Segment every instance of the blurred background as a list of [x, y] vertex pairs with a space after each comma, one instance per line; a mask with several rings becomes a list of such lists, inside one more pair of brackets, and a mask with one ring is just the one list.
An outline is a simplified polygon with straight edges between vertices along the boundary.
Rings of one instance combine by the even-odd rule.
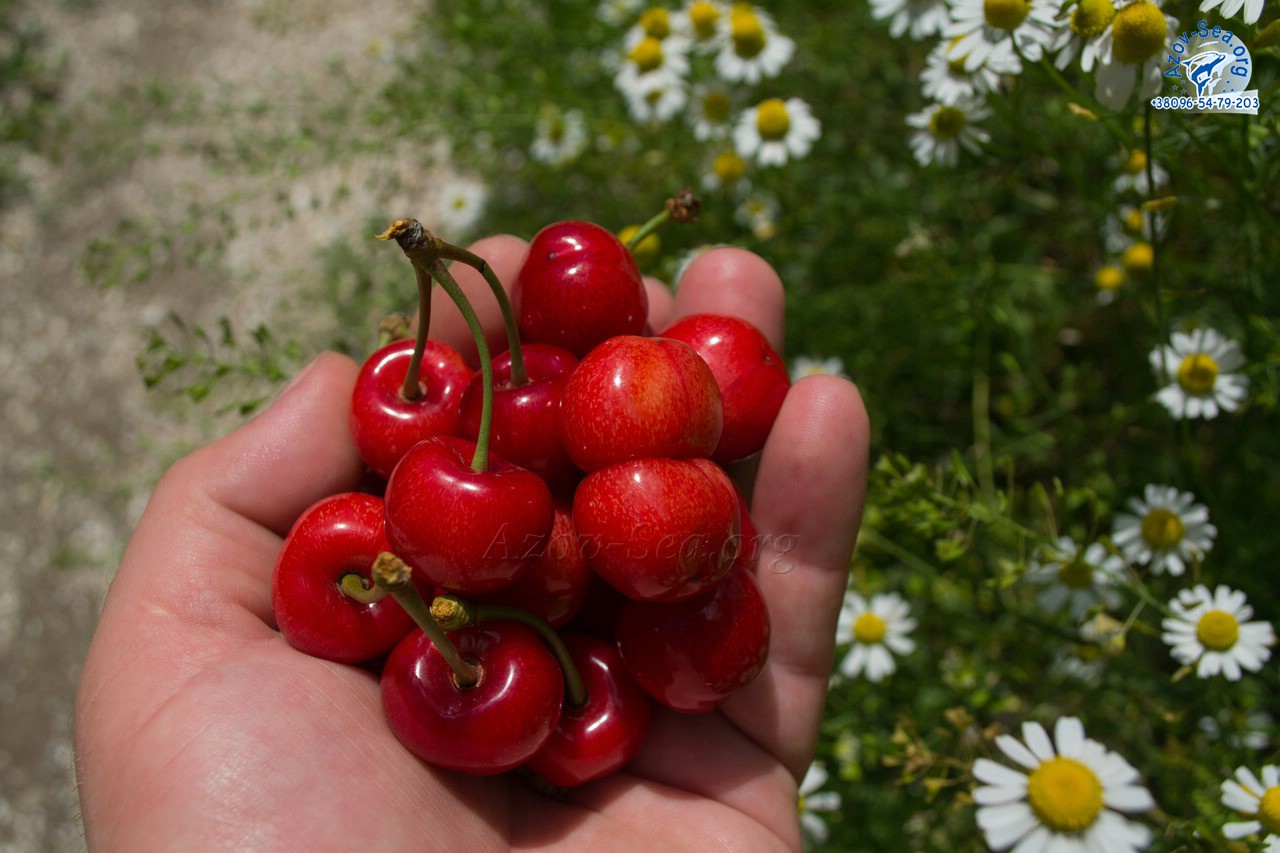
[[[1000, 732], [1070, 713], [1137, 767], [1162, 808], [1155, 849], [1216, 849], [1227, 814], [1216, 791], [1234, 766], [1276, 760], [1275, 662], [1239, 681], [1207, 681], [1179, 668], [1160, 639], [1163, 604], [1191, 583], [1227, 583], [1246, 592], [1260, 620], [1280, 617], [1277, 432], [1278, 70], [1276, 10], [1234, 27], [1251, 50], [1259, 116], [1200, 116], [1154, 111], [1138, 93], [1116, 104], [1074, 58], [967, 68], [940, 28], [963, 15], [964, 1], [741, 4], [462, 0], [419, 3], [246, 0], [160, 4], [143, 0], [0, 0], [0, 400], [3, 404], [0, 563], [0, 850], [80, 849], [69, 722], [77, 674], [111, 575], [155, 480], [182, 453], [243, 421], [299, 366], [326, 346], [363, 357], [382, 314], [411, 308], [415, 291], [399, 254], [371, 238], [397, 216], [415, 215], [453, 243], [500, 231], [528, 238], [551, 220], [585, 217], [618, 231], [645, 221], [686, 184], [702, 196], [704, 216], [636, 248], [643, 269], [670, 282], [707, 244], [744, 244], [777, 266], [789, 291], [787, 359], [795, 372], [839, 372], [859, 382], [874, 423], [872, 495], [850, 583], [864, 597], [894, 592], [910, 605], [913, 652], [895, 655], [891, 673], [837, 672], [818, 758], [826, 777], [808, 841], [825, 849], [980, 849], [969, 768]], [[1239, 348], [1248, 394], [1232, 411], [1186, 419], [1161, 404], [1149, 355], [1176, 334], [1210, 327]], [[1117, 519], [1153, 483], [1195, 494], [1217, 531], [1183, 576], [1160, 575], [1111, 539]], [[1080, 552], [1095, 542], [1124, 563], [1120, 600], [1098, 597], [1081, 614], [1046, 606], [1035, 578], [1073, 558], [1051, 550], [1065, 537]], [[1036, 4], [1047, 24], [1022, 50], [1051, 57], [1069, 41], [1097, 48], [1099, 35], [1072, 28], [1077, 5]], [[1166, 39], [1207, 14], [1184, 2], [1163, 4], [1171, 30], [1150, 40], [1145, 66], [1159, 65]], [[714, 7], [721, 19], [703, 51], [693, 6]], [[839, 665], [860, 640], [842, 635]]]

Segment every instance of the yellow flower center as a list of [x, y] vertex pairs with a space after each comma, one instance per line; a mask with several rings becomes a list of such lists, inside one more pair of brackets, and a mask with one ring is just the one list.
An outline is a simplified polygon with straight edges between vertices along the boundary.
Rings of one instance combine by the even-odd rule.
[[766, 36], [763, 26], [749, 4], [735, 4], [730, 16], [730, 30], [736, 55], [744, 59], [752, 59], [765, 48]]
[[566, 127], [563, 121], [557, 118], [550, 123], [547, 132], [548, 139], [554, 143], [558, 143], [562, 141], [566, 132]]
[[934, 137], [945, 140], [954, 138], [960, 135], [966, 126], [967, 120], [963, 110], [954, 107], [942, 106], [934, 112], [930, 119], [929, 130]]
[[1141, 234], [1145, 224], [1145, 219], [1141, 210], [1137, 208], [1133, 208], [1124, 215], [1123, 224], [1129, 231], [1135, 234]]
[[1189, 394], [1198, 395], [1208, 394], [1213, 388], [1219, 373], [1219, 368], [1214, 359], [1204, 353], [1195, 353], [1184, 358], [1177, 370], [1176, 379], [1181, 388]]
[[1059, 567], [1058, 578], [1063, 585], [1073, 589], [1085, 589], [1092, 586], [1093, 578], [1093, 567], [1082, 559], [1077, 558], [1064, 563]]
[[804, 813], [806, 810], [806, 800], [804, 795], [798, 795], [797, 807], [798, 813]]
[[641, 14], [639, 25], [645, 36], [661, 40], [666, 38], [670, 33], [670, 25], [668, 9], [659, 7], [651, 7]]
[[856, 642], [868, 645], [881, 643], [886, 633], [886, 624], [882, 618], [869, 611], [861, 614], [857, 617], [853, 629], [854, 638]]
[[1129, 153], [1125, 163], [1122, 168], [1125, 173], [1132, 175], [1138, 175], [1145, 171], [1147, 164], [1147, 158], [1145, 152], [1139, 149], [1133, 149]]
[[1061, 833], [1077, 833], [1092, 825], [1103, 807], [1102, 786], [1096, 774], [1078, 761], [1069, 758], [1057, 757], [1042, 763], [1028, 775], [1027, 788], [1028, 804], [1040, 822], [1053, 831]]
[[1009, 31], [1016, 29], [1025, 20], [1031, 8], [1031, 0], [984, 0], [983, 8], [986, 22], [994, 28]]
[[1274, 786], [1265, 791], [1260, 799], [1257, 817], [1262, 824], [1265, 832], [1272, 834], [1280, 834], [1280, 786]]
[[[635, 247], [630, 250], [638, 266], [643, 267], [650, 266], [657, 258], [661, 251], [661, 245], [659, 237], [655, 231], [644, 237]], [[617, 237], [624, 245], [628, 243], [640, 229], [640, 225], [628, 225], [618, 232]]]
[[1158, 508], [1150, 511], [1143, 519], [1141, 523], [1141, 535], [1148, 546], [1155, 550], [1162, 551], [1168, 550], [1178, 545], [1185, 535], [1185, 527], [1179, 516], [1170, 510], [1163, 508]]
[[716, 36], [716, 25], [719, 19], [719, 12], [711, 2], [694, 2], [689, 9], [689, 16], [696, 36], [703, 41]]
[[629, 55], [629, 59], [635, 64], [641, 73], [647, 73], [659, 68], [663, 64], [664, 56], [660, 40], [651, 36], [645, 36], [632, 50]]
[[728, 96], [725, 92], [717, 90], [706, 93], [702, 100], [702, 114], [706, 119], [718, 123], [723, 123], [728, 119], [730, 111], [730, 101]]
[[1154, 262], [1154, 251], [1152, 246], [1148, 243], [1140, 241], [1132, 244], [1122, 253], [1121, 260], [1124, 269], [1131, 274], [1140, 275], [1150, 272]]
[[1108, 291], [1114, 291], [1119, 289], [1122, 285], [1124, 281], [1124, 273], [1122, 269], [1114, 265], [1104, 265], [1095, 273], [1094, 282], [1096, 287], [1101, 290]]
[[712, 169], [722, 185], [728, 185], [736, 182], [744, 176], [746, 168], [745, 162], [736, 152], [728, 151], [720, 154], [715, 158]]
[[1207, 649], [1218, 652], [1226, 651], [1234, 646], [1239, 637], [1239, 623], [1232, 615], [1220, 610], [1209, 610], [1199, 620], [1196, 627], [1196, 635], [1200, 642]]
[[1095, 38], [1103, 33], [1115, 16], [1116, 11], [1112, 0], [1081, 0], [1070, 18], [1070, 26], [1073, 31], [1082, 37], [1088, 39]]
[[778, 141], [785, 138], [790, 128], [790, 120], [784, 101], [775, 98], [764, 101], [757, 107], [757, 128], [762, 139], [766, 141]]
[[1117, 11], [1112, 24], [1112, 56], [1119, 61], [1132, 64], [1139, 64], [1153, 58], [1164, 48], [1167, 28], [1164, 15], [1156, 5], [1148, 0], [1139, 0]]

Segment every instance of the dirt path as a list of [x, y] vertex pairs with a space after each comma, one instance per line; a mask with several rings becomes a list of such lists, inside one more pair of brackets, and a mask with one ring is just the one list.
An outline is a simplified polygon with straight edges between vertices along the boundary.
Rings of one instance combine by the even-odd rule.
[[[31, 194], [0, 213], [0, 446], [0, 673], [0, 708], [0, 850], [76, 850], [83, 846], [71, 761], [71, 708], [80, 666], [109, 578], [154, 481], [175, 456], [235, 421], [147, 396], [134, 363], [146, 327], [172, 310], [204, 324], [226, 314], [242, 329], [280, 313], [319, 272], [320, 248], [336, 234], [365, 232], [370, 219], [421, 200], [419, 148], [379, 151], [359, 110], [363, 97], [390, 78], [407, 11], [387, 0], [345, 4], [323, 0], [262, 0], [207, 4], [126, 0], [114, 3], [29, 3], [31, 20], [46, 33], [48, 57], [65, 61], [53, 124], [65, 127], [45, 150], [22, 157]], [[278, 240], [282, 227], [295, 239]]]

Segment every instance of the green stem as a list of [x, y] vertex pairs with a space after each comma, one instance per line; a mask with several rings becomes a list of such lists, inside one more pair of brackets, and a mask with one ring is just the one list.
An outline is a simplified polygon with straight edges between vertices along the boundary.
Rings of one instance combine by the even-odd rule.
[[533, 614], [515, 607], [469, 601], [453, 595], [436, 596], [431, 606], [431, 615], [442, 624], [452, 629], [493, 621], [506, 620], [518, 622], [532, 628], [547, 645], [557, 660], [564, 674], [567, 704], [570, 709], [579, 709], [585, 707], [588, 698], [579, 672], [568, 649], [556, 631], [543, 619]]
[[643, 240], [656, 231], [671, 218], [671, 212], [665, 209], [644, 223], [627, 242], [626, 246], [628, 250], [633, 251]]
[[995, 500], [994, 470], [992, 456], [990, 409], [990, 382], [989, 369], [991, 342], [991, 315], [989, 309], [992, 288], [990, 286], [994, 273], [984, 276], [985, 284], [980, 302], [978, 339], [974, 358], [971, 401], [974, 436], [974, 452], [980, 488], [987, 503], [992, 505]]
[[489, 350], [481, 324], [471, 304], [442, 261], [436, 259], [431, 274], [457, 306], [475, 339], [482, 378], [482, 408], [476, 447], [471, 466], [478, 473], [486, 471], [488, 466], [494, 391], [493, 372]]
[[453, 671], [456, 683], [464, 689], [475, 685], [480, 678], [480, 669], [475, 663], [465, 660], [432, 615], [429, 608], [413, 584], [411, 570], [400, 558], [389, 552], [383, 552], [376, 558], [371, 571], [374, 580], [378, 587], [386, 590], [414, 620]]
[[414, 266], [418, 289], [419, 317], [412, 356], [401, 390], [401, 396], [410, 401], [418, 399], [422, 394], [420, 383], [421, 366], [427, 340], [431, 309], [431, 279], [415, 264]]
[[439, 256], [443, 259], [459, 261], [475, 269], [482, 275], [492, 291], [501, 311], [506, 329], [511, 360], [511, 375], [510, 382], [513, 387], [523, 386], [528, 380], [523, 358], [517, 323], [509, 298], [496, 273], [488, 262], [466, 249], [444, 242], [439, 243]]
[[342, 593], [348, 597], [362, 604], [373, 604], [385, 598], [388, 593], [386, 589], [379, 587], [367, 578], [357, 572], [348, 572], [339, 580], [338, 585]]
[[[1159, 268], [1160, 251], [1157, 236], [1157, 216], [1154, 212], [1144, 213], [1145, 223], [1152, 252], [1152, 262], [1151, 275], [1155, 317], [1158, 335], [1158, 345], [1163, 353], [1163, 348], [1168, 339], [1168, 333], [1165, 327]], [[1154, 195], [1154, 168], [1151, 119], [1152, 107], [1148, 102], [1144, 107], [1143, 124], [1143, 135], [1144, 153], [1146, 158], [1145, 169], [1148, 184], [1146, 196], [1148, 200]], [[1162, 388], [1169, 380], [1163, 356], [1159, 361], [1159, 384]]]

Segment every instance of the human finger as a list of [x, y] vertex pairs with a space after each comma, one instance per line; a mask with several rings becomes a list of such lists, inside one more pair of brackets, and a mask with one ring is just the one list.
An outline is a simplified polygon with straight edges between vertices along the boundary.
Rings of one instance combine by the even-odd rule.
[[748, 321], [761, 331], [774, 349], [780, 353], [783, 348], [785, 295], [781, 279], [767, 262], [753, 253], [736, 247], [721, 247], [707, 251], [690, 263], [678, 283], [671, 320], [698, 313], [713, 313], [734, 316]]
[[[508, 350], [507, 336], [500, 307], [489, 285], [481, 273], [465, 263], [455, 262], [450, 267], [450, 272], [472, 305], [485, 332], [485, 337], [492, 356]], [[433, 287], [429, 335], [458, 349], [471, 365], [477, 365], [477, 349], [472, 335], [460, 311], [445, 291], [439, 287]], [[509, 235], [499, 235], [478, 240], [468, 249], [489, 264], [506, 292], [510, 294], [528, 251], [528, 244], [522, 239]]]

